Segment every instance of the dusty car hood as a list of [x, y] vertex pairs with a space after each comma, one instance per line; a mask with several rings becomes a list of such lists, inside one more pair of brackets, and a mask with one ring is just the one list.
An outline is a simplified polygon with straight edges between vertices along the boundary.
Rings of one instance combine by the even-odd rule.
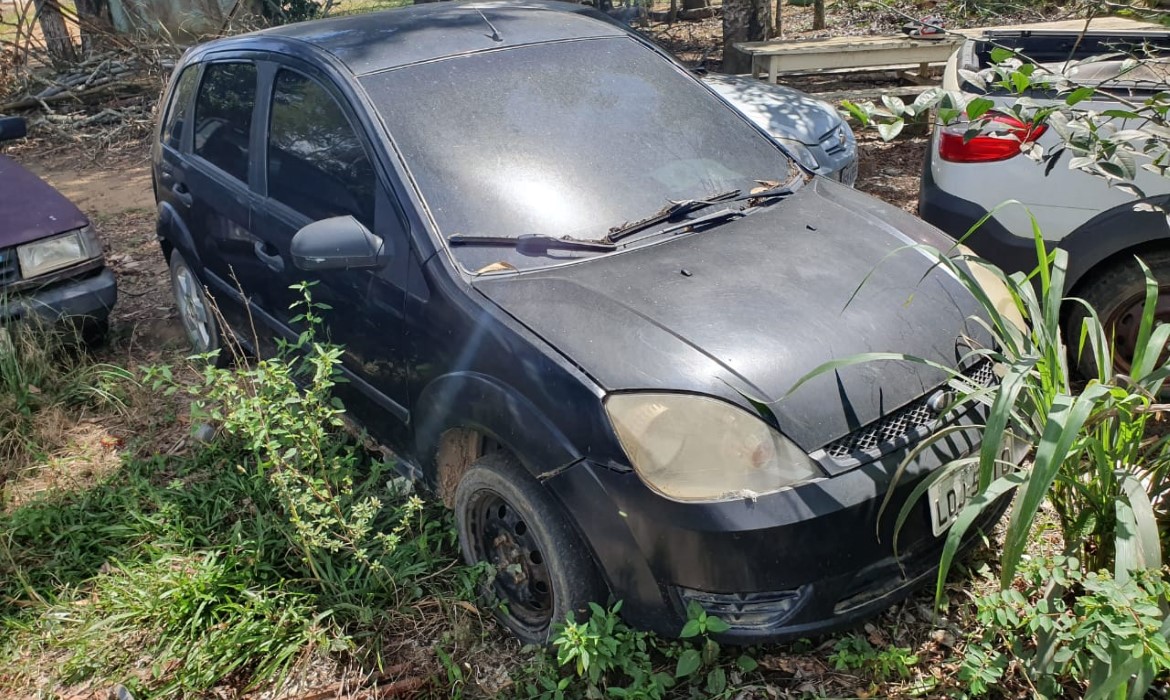
[[803, 448], [811, 451], [912, 401], [945, 381], [945, 374], [916, 363], [878, 362], [850, 366], [822, 375], [786, 396], [800, 378], [825, 361], [871, 351], [903, 352], [953, 366], [966, 348], [957, 347], [961, 334], [981, 335], [971, 316], [977, 305], [957, 280], [915, 249], [889, 253], [917, 241], [945, 247], [952, 241], [922, 221], [850, 189], [818, 178], [786, 201], [719, 228], [579, 264], [474, 282], [474, 286], [585, 370], [607, 390], [671, 390], [713, 395], [750, 407], [743, 395], [770, 403], [780, 429]]
[[816, 145], [843, 122], [832, 106], [798, 90], [778, 85], [772, 85], [760, 80], [744, 76], [717, 74], [709, 74], [702, 77], [703, 81], [732, 104], [747, 117], [774, 137], [791, 138], [807, 145]]
[[0, 248], [5, 248], [85, 226], [88, 222], [86, 216], [70, 201], [50, 185], [8, 157], [0, 155]]

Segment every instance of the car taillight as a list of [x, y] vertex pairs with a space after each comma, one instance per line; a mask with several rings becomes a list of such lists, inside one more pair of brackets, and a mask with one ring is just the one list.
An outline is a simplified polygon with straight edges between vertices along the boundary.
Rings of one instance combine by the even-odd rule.
[[941, 131], [938, 148], [940, 157], [945, 161], [966, 163], [1000, 161], [1009, 159], [1019, 154], [1022, 146], [1034, 142], [1045, 132], [1047, 127], [1043, 125], [1026, 123], [1012, 116], [993, 112], [984, 120], [992, 124], [999, 124], [1006, 128], [995, 128], [993, 133], [981, 133], [969, 139], [964, 138], [968, 123], [961, 123], [943, 127]]

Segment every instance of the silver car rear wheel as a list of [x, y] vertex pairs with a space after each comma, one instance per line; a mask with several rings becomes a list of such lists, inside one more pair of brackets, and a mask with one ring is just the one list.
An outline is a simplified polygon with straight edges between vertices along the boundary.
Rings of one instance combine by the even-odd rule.
[[194, 274], [182, 256], [178, 251], [173, 251], [170, 257], [170, 265], [172, 288], [178, 312], [192, 348], [199, 353], [206, 353], [219, 349], [219, 338], [218, 329], [211, 303], [202, 284]]

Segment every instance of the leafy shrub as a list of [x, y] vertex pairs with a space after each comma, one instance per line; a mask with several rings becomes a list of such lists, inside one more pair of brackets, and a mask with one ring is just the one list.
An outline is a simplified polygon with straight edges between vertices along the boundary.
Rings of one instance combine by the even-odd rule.
[[[372, 462], [344, 432], [344, 407], [331, 393], [339, 377], [342, 348], [316, 341], [322, 324], [321, 311], [329, 307], [312, 302], [309, 283], [294, 286], [303, 296], [292, 308], [300, 312], [291, 321], [307, 328], [294, 343], [281, 342], [276, 355], [233, 370], [205, 363], [199, 382], [188, 390], [195, 397], [193, 411], [196, 419], [216, 423], [231, 438], [239, 441], [240, 453], [254, 456], [254, 461], [241, 461], [238, 468], [270, 484], [285, 518], [284, 534], [308, 571], [309, 577], [331, 595], [361, 606], [387, 596], [402, 601], [419, 595], [418, 589], [407, 584], [425, 574], [432, 563], [444, 561], [454, 542], [454, 532], [439, 519], [425, 517], [422, 499], [386, 488], [387, 483], [395, 485], [386, 463]], [[170, 368], [152, 368], [147, 375], [157, 386], [175, 389]], [[410, 547], [399, 546], [409, 534]]]
[[978, 621], [983, 627], [981, 635], [969, 643], [962, 656], [959, 677], [973, 696], [982, 696], [1012, 673], [1023, 674], [1028, 685], [1048, 697], [1080, 695], [1085, 682], [1093, 683], [1089, 697], [1104, 698], [1122, 688], [1135, 673], [1147, 683], [1157, 675], [1170, 670], [1170, 645], [1163, 633], [1163, 609], [1170, 600], [1170, 586], [1157, 570], [1141, 571], [1121, 582], [1104, 572], [1081, 573], [1080, 562], [1065, 557], [1030, 562], [1020, 570], [1022, 586], [1004, 589], [974, 598]]
[[837, 670], [862, 671], [882, 682], [895, 678], [908, 678], [913, 667], [919, 663], [919, 657], [908, 648], [893, 646], [878, 650], [865, 637], [854, 634], [841, 638], [835, 645], [833, 653], [829, 657], [829, 661]]
[[[719, 696], [742, 681], [742, 675], [757, 670], [757, 661], [744, 653], [733, 660], [723, 657], [720, 645], [708, 636], [728, 631], [729, 625], [716, 617], [710, 616], [693, 602], [688, 608], [688, 619], [678, 641], [665, 640], [651, 633], [630, 629], [618, 616], [622, 605], [620, 601], [608, 609], [594, 603], [589, 618], [581, 623], [569, 618], [559, 627], [553, 642], [556, 655], [555, 667], [542, 653], [528, 672], [536, 679], [521, 685], [525, 696], [560, 700], [579, 697], [596, 698], [601, 696], [658, 700], [686, 687], [691, 696]], [[571, 668], [572, 675], [564, 676], [559, 669]]]

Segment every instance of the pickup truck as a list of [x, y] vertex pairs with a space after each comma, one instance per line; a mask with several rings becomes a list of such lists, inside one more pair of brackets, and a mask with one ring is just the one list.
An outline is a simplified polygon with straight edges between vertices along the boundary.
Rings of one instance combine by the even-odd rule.
[[[1069, 252], [1068, 293], [1092, 303], [1108, 331], [1115, 335], [1116, 366], [1123, 371], [1128, 368], [1144, 298], [1144, 279], [1135, 255], [1151, 267], [1162, 288], [1157, 315], [1160, 322], [1170, 322], [1170, 227], [1164, 212], [1136, 207], [1136, 197], [1096, 176], [1070, 167], [1067, 153], [1050, 171], [1021, 152], [1035, 142], [1048, 153], [1062, 144], [1059, 135], [1047, 125], [1023, 123], [1007, 111], [1018, 98], [989, 84], [985, 92], [964, 78], [969, 72], [985, 76], [992, 64], [992, 48], [1005, 47], [1080, 85], [1098, 87], [1100, 92], [1076, 107], [1095, 110], [1122, 109], [1123, 105], [1105, 94], [1139, 102], [1167, 88], [1168, 63], [1125, 63], [1125, 54], [1170, 55], [1170, 32], [1155, 30], [1075, 31], [1018, 29], [990, 31], [961, 45], [944, 70], [943, 89], [987, 97], [997, 104], [984, 131], [968, 139], [969, 122], [936, 125], [928, 147], [919, 198], [920, 217], [960, 239], [972, 226], [1003, 202], [1015, 199], [1024, 205], [1003, 207], [963, 241], [981, 256], [1009, 272], [1034, 269], [1037, 261], [1029, 212], [1034, 216], [1049, 247], [1065, 248]], [[1170, 180], [1140, 168], [1134, 182], [1154, 204], [1170, 207]], [[1078, 338], [1080, 317], [1070, 304], [1065, 338]], [[1064, 96], [1036, 88], [1026, 95], [1042, 105], [1047, 101], [1064, 100]], [[1081, 372], [1092, 373], [1091, 359], [1082, 359]]]

